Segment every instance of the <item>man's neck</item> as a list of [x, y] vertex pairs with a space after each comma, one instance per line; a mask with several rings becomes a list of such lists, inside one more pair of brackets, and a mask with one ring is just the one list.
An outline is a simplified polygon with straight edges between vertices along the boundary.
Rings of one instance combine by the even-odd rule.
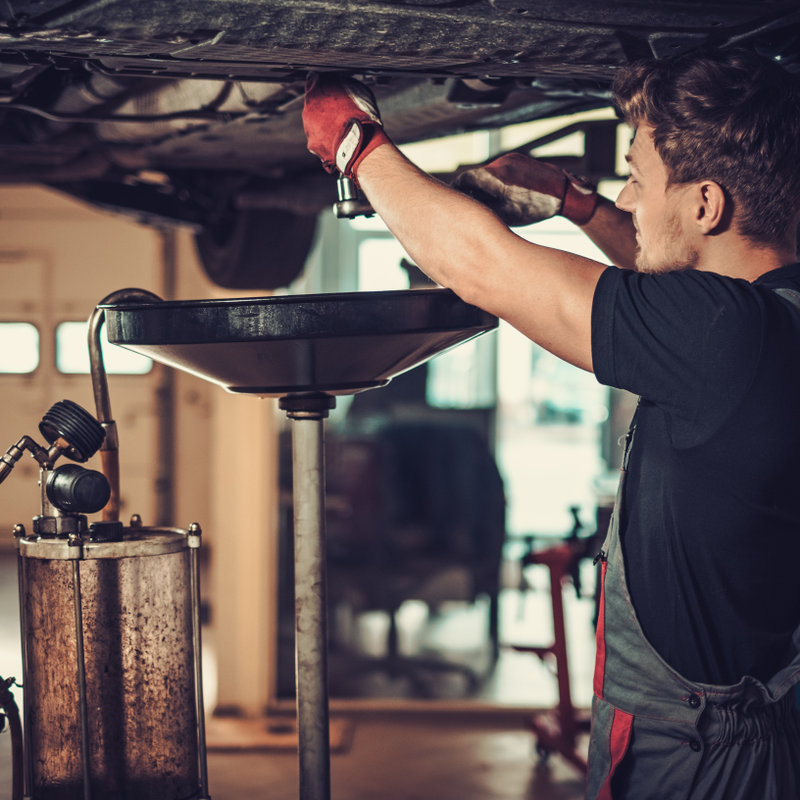
[[717, 273], [752, 282], [768, 272], [791, 263], [797, 260], [794, 249], [790, 247], [776, 247], [756, 244], [739, 236], [709, 241], [700, 256], [697, 269]]

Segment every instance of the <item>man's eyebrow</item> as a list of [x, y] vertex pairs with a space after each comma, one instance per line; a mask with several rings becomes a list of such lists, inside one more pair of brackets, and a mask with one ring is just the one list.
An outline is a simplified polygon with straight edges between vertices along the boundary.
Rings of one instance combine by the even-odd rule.
[[628, 153], [626, 153], [624, 157], [629, 167], [629, 169], [632, 173], [634, 171], [638, 173], [638, 167], [636, 163], [635, 158]]

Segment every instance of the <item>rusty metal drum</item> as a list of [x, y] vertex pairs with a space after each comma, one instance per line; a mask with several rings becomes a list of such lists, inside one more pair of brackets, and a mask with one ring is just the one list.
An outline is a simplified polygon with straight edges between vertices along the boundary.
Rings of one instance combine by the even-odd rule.
[[[22, 538], [18, 540], [25, 689], [27, 766], [32, 800], [149, 800], [187, 800], [198, 796], [198, 719], [192, 621], [196, 619], [191, 581], [191, 559], [187, 533], [177, 528], [125, 528], [119, 541], [81, 542], [76, 560], [76, 548], [63, 538]], [[85, 747], [83, 758], [79, 696], [80, 678], [75, 607], [75, 576], [78, 575], [86, 694]], [[90, 791], [84, 792], [87, 755]]]

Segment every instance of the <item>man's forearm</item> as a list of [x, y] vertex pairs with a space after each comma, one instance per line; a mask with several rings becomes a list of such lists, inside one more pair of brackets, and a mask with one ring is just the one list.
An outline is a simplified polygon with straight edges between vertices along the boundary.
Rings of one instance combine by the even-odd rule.
[[588, 259], [529, 243], [513, 233], [491, 212], [482, 205], [422, 173], [391, 145], [376, 148], [360, 165], [358, 179], [373, 207], [422, 270], [438, 283], [453, 290], [466, 301], [480, 306], [504, 319], [545, 348], [576, 365], [591, 370], [590, 320], [593, 292], [603, 266]]
[[581, 230], [593, 241], [615, 266], [626, 269], [635, 269], [636, 252], [637, 248], [635, 236], [635, 230], [631, 214], [616, 207], [613, 202], [602, 196], [590, 221], [581, 226]]

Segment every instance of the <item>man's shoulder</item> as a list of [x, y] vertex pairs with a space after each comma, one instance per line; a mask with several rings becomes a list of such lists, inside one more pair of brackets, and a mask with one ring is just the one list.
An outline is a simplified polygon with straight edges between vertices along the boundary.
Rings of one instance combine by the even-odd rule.
[[[635, 304], [640, 312], [646, 314], [649, 305], [655, 312], [671, 309], [677, 312], [675, 319], [698, 316], [702, 318], [711, 312], [715, 317], [720, 313], [733, 312], [736, 317], [751, 316], [754, 323], [769, 307], [769, 300], [778, 295], [790, 302], [795, 298], [800, 305], [800, 262], [769, 271], [753, 281], [698, 269], [675, 270], [661, 273], [642, 273], [625, 270], [611, 269], [606, 279], [606, 295], [613, 294], [623, 303], [626, 297]], [[764, 297], [768, 300], [765, 308]]]
[[681, 270], [656, 274], [605, 275], [604, 304], [595, 310], [593, 334], [596, 375], [600, 381], [631, 390], [661, 405], [688, 408], [695, 415], [698, 397], [720, 386], [730, 386], [738, 380], [744, 387], [756, 365], [770, 324], [769, 295], [774, 303], [782, 302], [776, 295], [745, 280], [699, 270]]
[[769, 271], [761, 275], [754, 283], [754, 285], [775, 290], [780, 289], [785, 289], [800, 292], [800, 262], [795, 262]]
[[[694, 320], [703, 325], [710, 319], [721, 321], [730, 316], [741, 318], [750, 316], [755, 323], [763, 307], [760, 298], [764, 290], [744, 279], [696, 269], [684, 269], [658, 273], [640, 273], [613, 269], [614, 275], [609, 275], [606, 281], [606, 295], [613, 295], [617, 304], [634, 306], [643, 323], [650, 315], [667, 318], [680, 329]], [[788, 282], [783, 285], [800, 290], [800, 273], [795, 286]]]

